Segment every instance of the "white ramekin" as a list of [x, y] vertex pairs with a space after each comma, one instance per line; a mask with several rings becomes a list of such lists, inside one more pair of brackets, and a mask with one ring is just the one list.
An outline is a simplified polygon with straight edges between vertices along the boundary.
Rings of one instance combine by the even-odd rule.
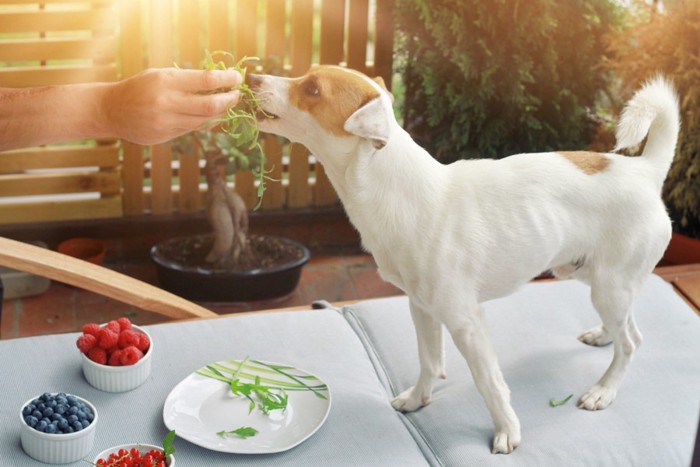
[[149, 333], [140, 327], [132, 324], [133, 329], [147, 335], [150, 342], [150, 346], [141, 359], [135, 365], [119, 366], [112, 366], [99, 364], [89, 359], [85, 354], [81, 353], [83, 373], [88, 383], [97, 389], [107, 392], [124, 392], [129, 391], [143, 384], [150, 375], [152, 362], [151, 358], [154, 347], [154, 343]]
[[85, 399], [75, 396], [80, 401], [89, 407], [93, 412], [94, 418], [87, 428], [73, 433], [57, 434], [50, 434], [38, 431], [26, 424], [21, 410], [39, 396], [25, 402], [19, 412], [21, 427], [21, 444], [23, 449], [29, 456], [38, 461], [51, 464], [65, 464], [75, 462], [84, 458], [92, 449], [94, 443], [95, 431], [98, 420], [98, 414], [94, 405]]
[[[111, 453], [117, 453], [121, 449], [128, 451], [135, 447], [137, 448], [142, 455], [148, 452], [153, 449], [163, 452], [163, 448], [155, 445], [138, 443], [133, 443], [131, 444], [125, 444], [117, 446], [112, 447], [105, 450], [98, 454], [93, 461], [93, 465], [95, 465], [99, 459], [106, 459]], [[175, 467], [175, 460], [172, 454], [166, 459], [166, 463], [168, 467]]]

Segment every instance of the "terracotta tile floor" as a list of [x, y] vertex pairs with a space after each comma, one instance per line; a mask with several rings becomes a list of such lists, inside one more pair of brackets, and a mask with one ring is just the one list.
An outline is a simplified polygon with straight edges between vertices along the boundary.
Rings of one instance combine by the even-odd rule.
[[[3, 301], [0, 338], [5, 339], [37, 335], [78, 331], [88, 322], [103, 322], [123, 316], [128, 316], [137, 324], [151, 324], [169, 320], [158, 314], [145, 311], [106, 297], [54, 281], [47, 292], [38, 296]], [[272, 300], [238, 303], [201, 303], [204, 307], [221, 314], [268, 309], [310, 304], [315, 300], [340, 301], [374, 298], [401, 294], [399, 290], [379, 279], [374, 260], [369, 255], [351, 255], [347, 256], [316, 256], [303, 268], [299, 286], [288, 296]], [[150, 262], [131, 261], [105, 264], [110, 268], [153, 284], [157, 283], [155, 269]]]

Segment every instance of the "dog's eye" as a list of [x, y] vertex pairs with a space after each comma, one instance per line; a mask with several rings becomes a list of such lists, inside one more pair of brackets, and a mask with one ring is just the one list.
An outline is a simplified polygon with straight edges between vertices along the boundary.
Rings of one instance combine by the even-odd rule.
[[304, 92], [309, 96], [314, 97], [318, 97], [320, 94], [320, 90], [317, 83], [316, 83], [314, 79], [313, 81], [308, 81], [304, 84], [303, 89], [304, 87]]

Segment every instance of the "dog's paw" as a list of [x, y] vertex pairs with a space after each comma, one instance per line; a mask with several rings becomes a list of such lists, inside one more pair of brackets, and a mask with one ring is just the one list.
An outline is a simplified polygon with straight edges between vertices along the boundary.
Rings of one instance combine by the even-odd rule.
[[521, 438], [519, 430], [514, 430], [510, 433], [504, 431], [495, 433], [495, 436], [492, 447], [492, 454], [509, 454], [519, 445]]
[[596, 384], [580, 398], [577, 404], [578, 407], [583, 409], [592, 411], [605, 409], [607, 407], [612, 403], [616, 396], [616, 391], [610, 388]]
[[415, 387], [412, 387], [401, 393], [391, 401], [392, 408], [402, 412], [412, 412], [430, 403], [430, 397], [422, 395]]
[[612, 336], [609, 334], [603, 325], [601, 325], [594, 328], [588, 330], [579, 336], [578, 339], [582, 342], [588, 345], [595, 346], [604, 346], [610, 344], [613, 340]]

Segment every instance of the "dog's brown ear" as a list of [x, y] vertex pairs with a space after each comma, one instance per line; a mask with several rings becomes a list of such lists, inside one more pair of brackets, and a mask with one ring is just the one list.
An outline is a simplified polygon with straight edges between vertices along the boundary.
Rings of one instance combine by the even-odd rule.
[[387, 144], [391, 131], [391, 122], [389, 116], [392, 111], [391, 107], [382, 96], [377, 96], [354, 112], [344, 123], [344, 130], [352, 134], [369, 140], [376, 149], [381, 149]]
[[378, 76], [372, 79], [389, 95], [389, 96], [393, 105], [394, 102], [394, 97], [393, 95], [388, 89], [383, 78], [380, 76]]

